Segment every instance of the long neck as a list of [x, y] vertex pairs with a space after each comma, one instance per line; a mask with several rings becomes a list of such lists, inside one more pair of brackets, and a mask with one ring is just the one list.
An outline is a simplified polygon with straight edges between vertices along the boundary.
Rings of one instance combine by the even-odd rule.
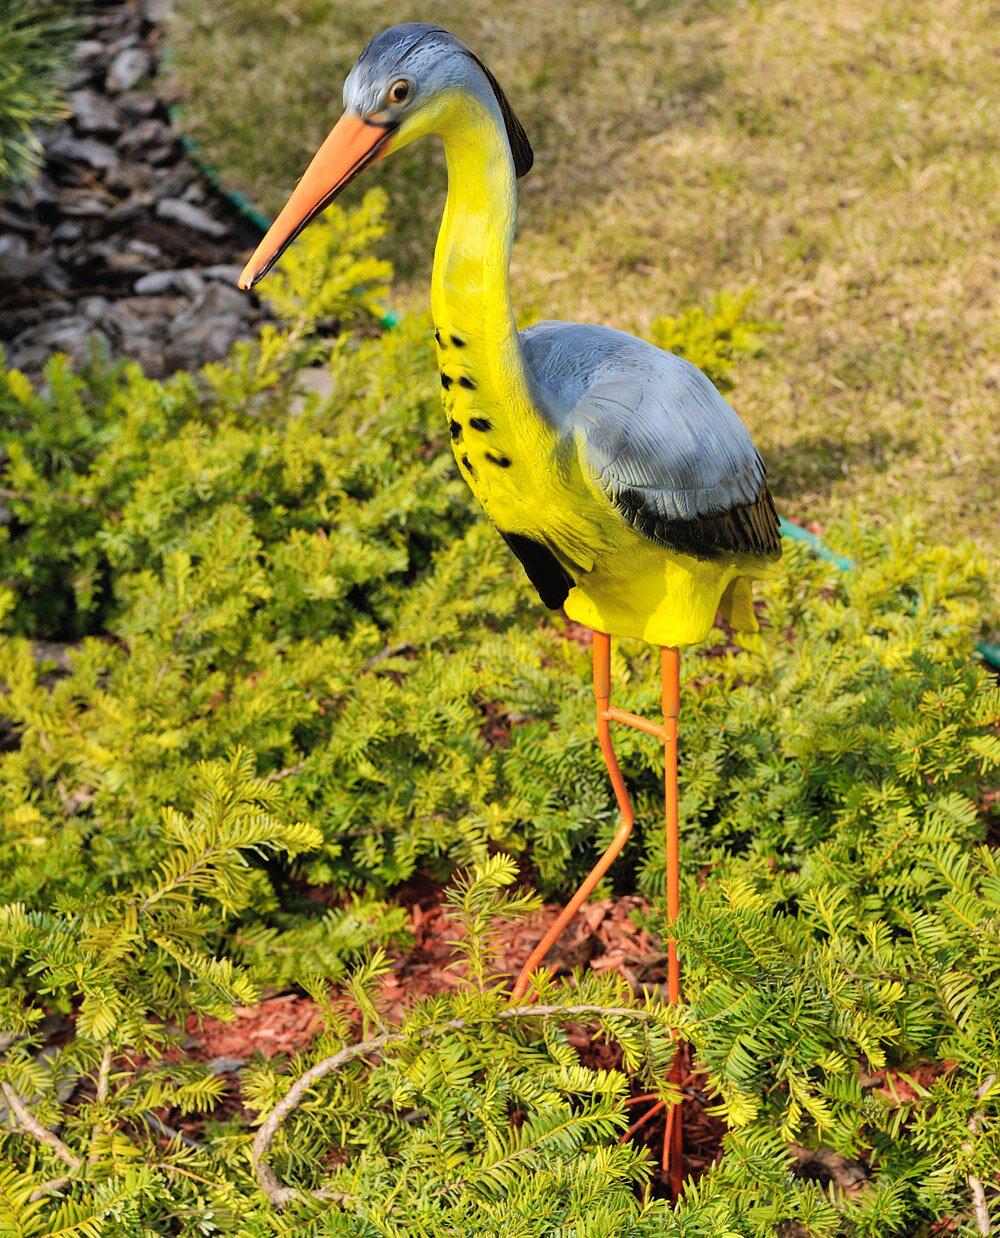
[[508, 269], [516, 218], [516, 180], [510, 150], [499, 119], [477, 100], [470, 100], [453, 127], [443, 134], [448, 174], [448, 197], [437, 242], [432, 279], [431, 304], [435, 326], [446, 348], [457, 346], [483, 395], [503, 403], [512, 418], [529, 413], [526, 375], [509, 294]]

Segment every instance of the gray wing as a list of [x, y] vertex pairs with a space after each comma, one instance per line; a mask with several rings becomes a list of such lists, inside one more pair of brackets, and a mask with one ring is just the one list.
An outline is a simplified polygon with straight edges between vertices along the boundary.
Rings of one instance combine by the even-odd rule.
[[546, 321], [521, 332], [522, 346], [543, 415], [566, 437], [580, 442], [586, 460], [606, 494], [633, 528], [659, 544], [707, 559], [730, 551], [770, 556], [781, 554], [778, 521], [765, 481], [765, 467], [742, 421], [705, 375], [693, 365], [642, 340], [608, 328]]

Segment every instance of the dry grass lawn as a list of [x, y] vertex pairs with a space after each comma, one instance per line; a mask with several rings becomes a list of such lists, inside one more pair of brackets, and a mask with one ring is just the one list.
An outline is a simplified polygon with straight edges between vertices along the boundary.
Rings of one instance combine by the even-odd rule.
[[[438, 21], [466, 39], [494, 67], [536, 143], [537, 168], [523, 184], [521, 225], [513, 272], [517, 302], [527, 314], [606, 322], [642, 334], [652, 319], [728, 289], [757, 288], [756, 311], [779, 325], [763, 356], [740, 367], [734, 400], [763, 448], [784, 513], [801, 520], [857, 511], [881, 520], [914, 510], [945, 540], [968, 533], [987, 546], [995, 527], [1000, 435], [996, 303], [998, 194], [996, 8], [982, 0], [757, 0], [664, 3], [660, 0], [439, 0], [429, 7], [404, 0], [213, 0], [180, 0], [173, 41], [189, 125], [230, 183], [273, 211], [338, 113], [342, 78], [368, 36], [387, 24], [417, 18]], [[366, 177], [386, 184], [394, 202], [393, 250], [402, 308], [421, 305], [444, 183], [440, 152], [423, 143]]]

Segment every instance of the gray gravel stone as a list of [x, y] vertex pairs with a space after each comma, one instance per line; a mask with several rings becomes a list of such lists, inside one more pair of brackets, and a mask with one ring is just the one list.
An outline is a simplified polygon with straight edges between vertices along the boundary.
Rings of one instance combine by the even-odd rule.
[[162, 120], [152, 118], [139, 121], [126, 128], [118, 139], [117, 146], [120, 152], [133, 155], [146, 155], [142, 148], [157, 144], [173, 145], [173, 138], [169, 128]]
[[106, 82], [107, 89], [115, 95], [131, 90], [141, 80], [149, 74], [152, 68], [152, 62], [149, 53], [140, 47], [126, 47], [115, 56], [108, 71]]
[[155, 25], [161, 25], [172, 16], [174, 5], [172, 0], [146, 0], [145, 7], [148, 20]]
[[53, 230], [48, 240], [53, 243], [71, 243], [79, 240], [83, 234], [84, 230], [82, 225], [72, 220], [63, 220]]
[[153, 271], [137, 280], [134, 286], [135, 292], [142, 295], [163, 293], [170, 291], [185, 293], [191, 296], [197, 296], [204, 289], [204, 282], [198, 272], [187, 269], [170, 271]]
[[36, 277], [46, 265], [46, 257], [44, 253], [35, 253], [31, 252], [25, 239], [18, 234], [0, 235], [0, 282], [17, 283], [29, 278]]
[[[74, 647], [68, 643], [44, 641], [39, 640], [31, 642], [31, 649], [34, 660], [39, 664], [48, 664], [53, 665], [61, 671], [68, 673], [72, 671]], [[53, 1054], [49, 1053], [44, 1054], [46, 1058], [50, 1058]], [[37, 1058], [42, 1058], [43, 1053], [39, 1053]]]
[[135, 292], [141, 295], [162, 293], [170, 290], [173, 286], [175, 273], [171, 271], [152, 271], [136, 280], [134, 287]]
[[203, 209], [180, 199], [168, 198], [157, 202], [156, 213], [158, 217], [174, 222], [216, 238], [226, 235], [228, 229], [225, 225], [212, 217]]
[[149, 271], [149, 260], [126, 250], [119, 249], [115, 243], [103, 248], [103, 257], [108, 268], [113, 272], [132, 275], [138, 277]]
[[44, 266], [38, 278], [41, 286], [47, 290], [61, 294], [68, 293], [70, 286], [69, 277], [63, 269], [53, 261], [47, 259], [47, 255], [42, 254]]
[[109, 211], [107, 217], [108, 223], [120, 224], [152, 212], [155, 200], [153, 194], [148, 192], [134, 194]]
[[154, 377], [179, 366], [190, 369], [226, 355], [236, 340], [252, 332], [262, 316], [261, 308], [234, 288], [242, 266], [234, 258], [253, 247], [249, 228], [222, 205], [190, 159], [186, 158], [167, 119], [167, 99], [155, 77], [158, 52], [143, 33], [161, 20], [170, 0], [121, 0], [81, 14], [80, 26], [90, 36], [77, 44], [71, 68], [60, 76], [70, 107], [70, 121], [40, 132], [50, 165], [31, 185], [8, 190], [0, 207], [0, 331], [12, 363], [34, 372], [57, 350], [81, 362], [91, 354], [90, 340], [138, 361]]
[[220, 359], [228, 353], [233, 344], [245, 331], [245, 323], [234, 317], [220, 318], [197, 321], [190, 329], [172, 337], [171, 345], [164, 355], [168, 368], [196, 368], [207, 361]]
[[127, 242], [126, 249], [147, 258], [156, 259], [162, 257], [162, 252], [159, 247], [154, 244], [138, 239], [132, 239]]
[[142, 120], [153, 116], [159, 105], [156, 95], [147, 91], [129, 91], [119, 96], [116, 101], [120, 110], [131, 119]]
[[194, 172], [191, 166], [183, 160], [168, 168], [155, 170], [156, 184], [158, 196], [162, 198], [179, 198], [194, 178]]
[[72, 53], [72, 59], [74, 63], [91, 63], [104, 60], [106, 56], [106, 49], [104, 43], [95, 39], [80, 40], [75, 44]]
[[140, 163], [127, 162], [108, 172], [104, 178], [104, 182], [107, 187], [119, 193], [128, 193], [140, 190], [147, 190], [152, 189], [156, 181], [156, 176], [152, 168]]
[[105, 170], [115, 168], [120, 162], [119, 157], [112, 147], [91, 138], [75, 138], [66, 132], [59, 135], [47, 148], [47, 154], [70, 163], [82, 164], [97, 170]]
[[[134, 30], [130, 30], [114, 39], [108, 46], [108, 50], [112, 60], [125, 50], [139, 47], [141, 43], [140, 35]], [[109, 14], [107, 19], [104, 23], [109, 35], [114, 33], [114, 28], [123, 26], [128, 23], [120, 19], [117, 14]]]
[[82, 299], [79, 304], [79, 308], [82, 314], [91, 322], [100, 322], [104, 320], [110, 306], [108, 299], [101, 296], [90, 296]]
[[60, 210], [62, 214], [80, 218], [103, 217], [109, 209], [108, 202], [94, 194], [78, 190], [72, 190], [64, 194], [60, 204]]
[[245, 1064], [246, 1059], [224, 1056], [220, 1056], [210, 1060], [206, 1065], [209, 1071], [214, 1074], [221, 1074], [236, 1073], [240, 1071]]
[[242, 318], [252, 314], [252, 306], [249, 298], [235, 287], [216, 282], [209, 285], [193, 307], [193, 311], [206, 317], [232, 314]]
[[38, 227], [37, 221], [23, 217], [7, 209], [0, 205], [0, 229], [19, 232], [32, 236], [36, 233]]
[[176, 147], [172, 139], [170, 142], [144, 148], [143, 155], [147, 162], [154, 166], [159, 167], [173, 162], [176, 157]]
[[89, 352], [89, 339], [94, 333], [91, 324], [85, 319], [74, 315], [55, 319], [23, 333], [12, 343], [11, 352], [17, 366], [39, 368], [53, 351], [66, 352], [78, 361], [83, 360]]
[[90, 89], [71, 91], [67, 97], [76, 129], [83, 134], [108, 133], [117, 132], [121, 127], [121, 118], [118, 111], [110, 101]]
[[29, 183], [12, 187], [5, 192], [6, 204], [29, 210], [42, 205], [50, 205], [56, 202], [57, 192], [54, 182], [44, 172], [40, 172]]
[[235, 286], [243, 268], [237, 264], [215, 264], [204, 268], [201, 273], [206, 279], [229, 285]]

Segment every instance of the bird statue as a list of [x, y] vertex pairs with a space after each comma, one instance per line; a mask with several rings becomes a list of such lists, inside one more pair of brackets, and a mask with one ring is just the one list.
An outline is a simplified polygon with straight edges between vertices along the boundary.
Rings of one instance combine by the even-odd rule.
[[[459, 469], [483, 509], [522, 566], [544, 605], [593, 630], [593, 681], [599, 742], [622, 818], [614, 840], [526, 962], [511, 992], [517, 1001], [529, 990], [534, 970], [623, 849], [635, 815], [612, 747], [610, 723], [630, 725], [663, 741], [665, 760], [668, 999], [680, 1002], [680, 971], [674, 927], [679, 907], [677, 764], [680, 648], [705, 640], [720, 612], [742, 644], [753, 644], [757, 630], [751, 582], [771, 575], [780, 552], [779, 527], [760, 456], [736, 412], [696, 366], [635, 337], [609, 327], [546, 321], [518, 331], [509, 293], [508, 270], [516, 220], [517, 180], [533, 167], [532, 147], [502, 88], [485, 64], [456, 37], [435, 24], [409, 23], [392, 26], [368, 42], [343, 85], [345, 112], [322, 144], [239, 278], [239, 287], [249, 290], [268, 272], [289, 244], [364, 168], [428, 135], [442, 139], [447, 166], [448, 194], [435, 252], [430, 293], [437, 361], [452, 447]], [[611, 705], [611, 637], [637, 638], [661, 647], [662, 723], [646, 720]], [[663, 1159], [675, 1196], [680, 1191], [680, 1107], [669, 1105]], [[674, 1078], [680, 1080], [680, 1047], [675, 1057]]]

